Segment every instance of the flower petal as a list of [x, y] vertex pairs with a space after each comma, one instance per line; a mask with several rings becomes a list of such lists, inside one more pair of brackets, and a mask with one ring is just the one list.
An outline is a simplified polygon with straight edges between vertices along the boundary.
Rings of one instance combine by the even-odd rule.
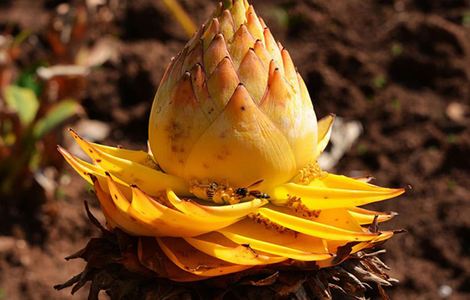
[[136, 187], [132, 187], [132, 192], [133, 192], [131, 204], [128, 212], [131, 217], [144, 223], [151, 228], [154, 236], [190, 237], [195, 236], [223, 228], [237, 221], [235, 220], [225, 220], [221, 221], [215, 220], [207, 220], [203, 221], [199, 219], [195, 219], [173, 209], [161, 204], [150, 197]]
[[149, 194], [155, 195], [170, 188], [183, 195], [189, 195], [187, 183], [183, 180], [177, 177], [169, 175], [130, 160], [125, 159], [113, 156], [94, 147], [88, 142], [79, 136], [72, 129], [70, 132], [72, 136], [86, 154], [90, 156], [97, 165], [102, 169], [107, 171], [121, 180], [129, 184], [129, 185], [134, 184], [138, 185]]
[[329, 142], [332, 130], [333, 125], [335, 118], [335, 114], [331, 114], [323, 118], [318, 121], [318, 139], [315, 156], [314, 155], [315, 159], [324, 151], [327, 146]]
[[224, 221], [231, 220], [235, 221], [255, 211], [261, 206], [265, 205], [269, 201], [260, 199], [256, 199], [249, 201], [231, 205], [211, 206], [202, 205], [192, 200], [181, 200], [173, 191], [169, 190], [167, 192], [167, 197], [170, 203], [177, 209], [186, 215], [196, 219], [199, 219], [207, 221]]
[[295, 162], [288, 144], [283, 135], [259, 109], [253, 101], [243, 85], [239, 85], [230, 100], [225, 109], [204, 133], [194, 147], [187, 161], [185, 173], [188, 180], [210, 180], [222, 183], [227, 180], [232, 187], [240, 187], [247, 186], [263, 178], [259, 188], [272, 186], [278, 183], [285, 182], [296, 173]]
[[195, 248], [206, 254], [231, 263], [243, 265], [263, 265], [277, 263], [284, 261], [288, 258], [284, 257], [268, 255], [252, 249], [246, 245], [240, 245], [228, 239], [220, 233], [213, 232], [200, 236], [192, 238], [185, 238], [185, 240]]
[[296, 233], [289, 231], [280, 231], [266, 228], [264, 225], [255, 223], [251, 220], [247, 219], [222, 229], [218, 231], [235, 243], [247, 245], [253, 249], [265, 252], [273, 255], [282, 256], [303, 261], [308, 261], [321, 260], [331, 258], [332, 255], [326, 250], [324, 242], [320, 239], [303, 234]]
[[200, 276], [206, 276], [210, 277], [215, 276], [219, 276], [245, 270], [251, 268], [251, 266], [232, 264], [208, 255], [195, 249], [183, 239], [179, 238], [170, 238], [157, 238], [157, 241], [160, 247], [172, 262], [184, 271]]
[[[260, 215], [277, 224], [286, 228], [312, 236], [329, 240], [354, 241], [368, 241], [373, 239], [378, 236], [378, 234], [366, 232], [358, 225], [355, 230], [345, 229], [315, 220], [315, 218], [309, 219], [297, 216], [288, 209], [279, 207], [270, 206], [261, 208], [257, 211]], [[348, 215], [347, 211], [342, 215], [336, 210], [334, 213], [335, 218], [351, 222], [355, 220], [352, 217]], [[320, 214], [325, 212], [324, 210]]]
[[391, 219], [398, 214], [394, 212], [379, 212], [357, 207], [351, 207], [353, 208], [348, 208], [348, 210], [351, 215], [359, 224], [364, 225], [372, 224], [373, 223], [375, 218], [377, 217], [377, 222], [379, 223], [387, 221]]
[[314, 179], [309, 185], [304, 185], [292, 183], [283, 184], [277, 187], [270, 193], [272, 202], [276, 204], [285, 204], [293, 197], [300, 198], [302, 203], [309, 209], [313, 210], [324, 209], [353, 207], [380, 201], [399, 196], [404, 193], [404, 189], [400, 188], [396, 189], [384, 188], [343, 176], [328, 174], [321, 178]]
[[[149, 142], [155, 159], [164, 171], [170, 174], [182, 177], [183, 175], [184, 166], [193, 146], [203, 133], [210, 123], [205, 114], [194, 92], [190, 73], [186, 72], [176, 86], [168, 105], [161, 107], [161, 110], [152, 112], [149, 125]], [[146, 191], [145, 186], [140, 183], [135, 183]], [[149, 182], [154, 185], [153, 178], [152, 178]], [[168, 188], [173, 188], [169, 185]]]

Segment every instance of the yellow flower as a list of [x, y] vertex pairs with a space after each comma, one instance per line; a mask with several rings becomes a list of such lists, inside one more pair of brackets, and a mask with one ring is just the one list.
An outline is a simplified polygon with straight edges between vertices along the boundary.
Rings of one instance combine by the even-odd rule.
[[321, 268], [340, 262], [336, 255], [339, 248], [351, 242], [351, 254], [392, 237], [393, 232], [372, 232], [363, 225], [389, 220], [392, 214], [366, 210], [358, 206], [398, 196], [403, 190], [378, 187], [362, 181], [321, 171], [315, 161], [327, 145], [334, 117], [329, 116], [317, 122], [310, 97], [304, 82], [296, 70], [289, 54], [273, 37], [263, 21], [246, 1], [236, 0], [227, 7], [220, 5], [213, 16], [187, 44], [166, 70], [154, 100], [149, 123], [149, 152], [120, 149], [87, 142], [71, 131], [73, 137], [94, 162], [88, 163], [59, 148], [67, 161], [86, 180], [93, 184], [109, 227], [117, 227], [132, 235], [155, 237], [160, 248], [170, 260], [166, 266], [168, 278], [179, 281], [197, 280], [240, 271], [256, 266], [294, 261], [315, 261]]

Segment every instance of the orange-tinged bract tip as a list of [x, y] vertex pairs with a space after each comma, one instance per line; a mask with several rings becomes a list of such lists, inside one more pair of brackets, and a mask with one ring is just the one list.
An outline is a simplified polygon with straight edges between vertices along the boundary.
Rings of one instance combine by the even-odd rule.
[[[315, 261], [317, 266], [326, 267], [338, 264], [352, 253], [369, 248], [393, 236], [393, 231], [376, 231], [377, 223], [391, 219], [395, 214], [367, 210], [358, 206], [395, 197], [403, 193], [403, 189], [382, 188], [361, 180], [328, 173], [320, 169], [316, 161], [329, 142], [334, 120], [334, 114], [317, 121], [307, 88], [289, 53], [275, 38], [247, 1], [234, 0], [218, 6], [214, 14], [170, 63], [163, 76], [152, 106], [149, 124], [149, 152], [137, 151], [100, 145], [86, 141], [71, 129], [70, 134], [92, 161], [87, 162], [58, 147], [67, 162], [86, 180], [92, 184], [110, 228], [118, 228], [132, 235], [150, 237], [139, 239], [139, 257], [148, 257], [150, 251], [164, 255], [159, 276], [182, 282], [206, 279], [265, 265], [296, 261]], [[344, 247], [350, 247], [350, 252], [343, 254]]]
[[229, 53], [227, 49], [227, 45], [223, 34], [219, 33], [214, 38], [207, 49], [204, 56], [204, 63], [205, 69], [208, 74], [212, 74], [215, 69], [219, 63], [224, 57], [229, 57]]

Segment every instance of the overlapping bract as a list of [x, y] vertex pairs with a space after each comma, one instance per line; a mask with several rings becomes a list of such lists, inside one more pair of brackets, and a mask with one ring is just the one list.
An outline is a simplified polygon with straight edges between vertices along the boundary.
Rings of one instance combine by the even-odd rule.
[[[119, 228], [132, 235], [155, 237], [159, 248], [168, 258], [166, 277], [178, 281], [192, 281], [241, 271], [257, 266], [272, 264], [289, 264], [293, 261], [315, 261], [318, 266], [325, 267], [339, 262], [338, 249], [347, 245], [351, 254], [392, 237], [393, 232], [371, 232], [366, 225], [389, 220], [394, 214], [366, 210], [358, 206], [398, 196], [403, 190], [378, 187], [363, 181], [320, 171], [314, 161], [327, 145], [334, 117], [329, 116], [317, 122], [308, 92], [287, 51], [275, 41], [269, 30], [246, 1], [236, 0], [226, 9], [221, 5], [213, 17], [172, 61], [163, 78], [155, 99], [149, 125], [150, 152], [126, 150], [90, 143], [71, 131], [72, 136], [93, 162], [88, 163], [59, 148], [66, 160], [82, 177], [93, 185], [109, 226]], [[223, 184], [230, 188], [227, 196], [234, 203], [219, 203], [204, 185]], [[237, 188], [245, 188], [258, 181], [257, 193], [239, 195]], [[141, 243], [139, 253], [146, 253], [147, 247]]]
[[214, 16], [172, 61], [157, 92], [150, 117], [149, 132], [150, 147], [157, 161], [164, 171], [189, 180], [195, 179], [221, 182], [226, 181], [233, 186], [246, 186], [262, 178], [261, 187], [268, 188], [291, 179], [300, 168], [315, 161], [317, 141], [317, 121], [307, 89], [301, 77], [297, 72], [288, 51], [275, 41], [270, 31], [256, 14], [253, 7], [242, 1], [234, 1], [233, 7], [224, 10], [221, 6]]

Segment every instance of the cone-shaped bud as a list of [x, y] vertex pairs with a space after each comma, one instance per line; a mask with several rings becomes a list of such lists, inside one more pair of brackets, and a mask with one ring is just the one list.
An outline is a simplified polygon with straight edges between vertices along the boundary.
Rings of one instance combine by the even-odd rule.
[[233, 186], [243, 186], [262, 179], [262, 188], [270, 188], [295, 176], [296, 172], [315, 160], [317, 140], [317, 122], [309, 96], [287, 51], [280, 47], [265, 24], [257, 15], [253, 7], [245, 1], [237, 0], [225, 5], [219, 5], [211, 20], [206, 23], [171, 64], [166, 76], [162, 80], [153, 105], [149, 127], [150, 148], [158, 165], [167, 173], [181, 177], [189, 181], [196, 180], [202, 182], [225, 182]]

